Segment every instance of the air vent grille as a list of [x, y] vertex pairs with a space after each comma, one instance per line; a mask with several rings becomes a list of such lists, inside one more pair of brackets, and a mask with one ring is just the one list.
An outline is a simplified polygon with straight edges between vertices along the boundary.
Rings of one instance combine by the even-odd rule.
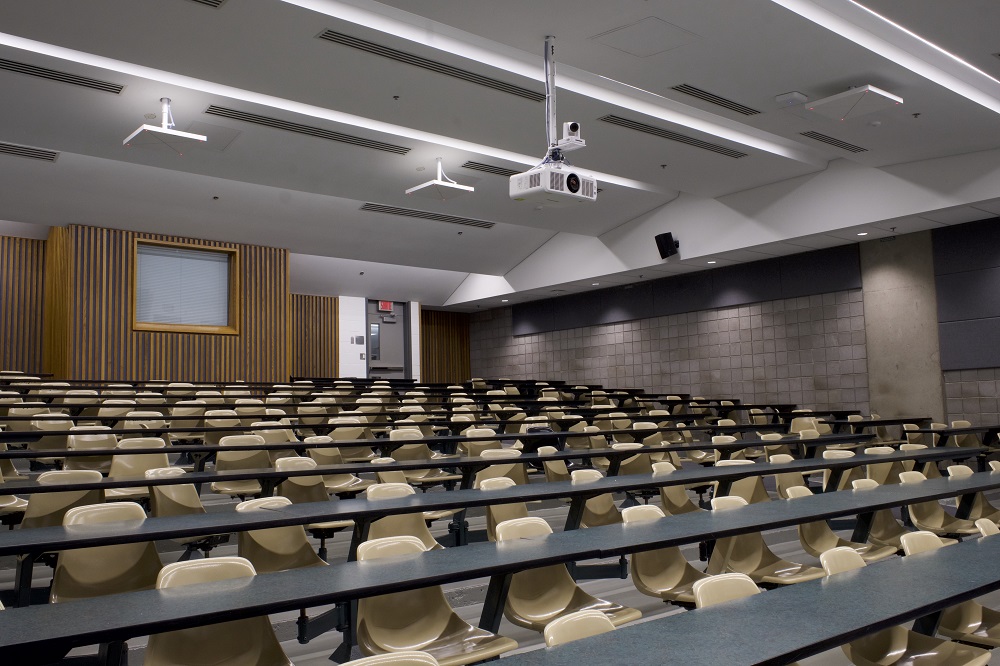
[[613, 115], [606, 115], [599, 120], [620, 126], [689, 145], [737, 159], [748, 156], [748, 154], [723, 146], [680, 134], [669, 130]]
[[486, 229], [490, 229], [496, 224], [491, 222], [437, 213], [371, 203], [364, 203], [359, 210], [414, 218], [430, 220]]
[[855, 145], [815, 131], [809, 131], [807, 132], [802, 132], [801, 135], [827, 144], [853, 153], [866, 152], [868, 149]]
[[191, 0], [194, 2], [214, 8], [217, 8], [227, 0]]
[[54, 162], [59, 154], [58, 152], [14, 144], [0, 142], [0, 154], [4, 154], [9, 155], [45, 161]]
[[488, 164], [471, 161], [468, 161], [460, 166], [463, 168], [489, 173], [506, 177], [509, 177], [521, 173], [518, 171]]
[[51, 69], [5, 59], [0, 59], [0, 69], [36, 77], [116, 94], [120, 94], [125, 87], [122, 85]]
[[671, 88], [674, 90], [698, 98], [702, 100], [728, 109], [747, 116], [760, 114], [761, 112], [757, 110], [687, 84], [680, 84]]
[[496, 90], [538, 102], [544, 101], [544, 94], [476, 73], [406, 52], [331, 30], [327, 30], [318, 35], [319, 39], [343, 45], [403, 63], [415, 66]]
[[402, 155], [408, 154], [410, 148], [346, 134], [312, 126], [287, 121], [219, 106], [213, 105], [206, 110], [206, 114], [223, 117], [315, 137]]

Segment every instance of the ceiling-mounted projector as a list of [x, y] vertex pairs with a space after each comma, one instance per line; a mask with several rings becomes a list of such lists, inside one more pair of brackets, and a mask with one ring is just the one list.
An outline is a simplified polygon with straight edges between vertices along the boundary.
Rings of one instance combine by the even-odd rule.
[[441, 200], [448, 200], [475, 191], [475, 187], [458, 184], [444, 173], [442, 165], [442, 157], [436, 159], [437, 165], [437, 175], [435, 179], [405, 190], [405, 194], [421, 196]]
[[902, 98], [870, 85], [865, 85], [852, 88], [844, 92], [805, 104], [805, 108], [835, 120], [844, 121], [904, 104]]
[[170, 106], [171, 100], [165, 97], [160, 99], [161, 105], [161, 126], [143, 124], [123, 140], [123, 146], [130, 147], [148, 145], [165, 145], [174, 150], [179, 154], [183, 154], [181, 149], [186, 144], [206, 142], [207, 136], [175, 130]]
[[593, 176], [574, 169], [564, 157], [564, 153], [585, 147], [587, 143], [580, 137], [580, 123], [567, 121], [563, 126], [563, 139], [556, 141], [556, 118], [554, 36], [547, 36], [545, 43], [544, 63], [546, 95], [546, 134], [548, 149], [542, 163], [530, 170], [510, 177], [509, 194], [512, 200], [533, 202], [545, 207], [562, 207], [580, 203], [597, 201], [597, 181]]

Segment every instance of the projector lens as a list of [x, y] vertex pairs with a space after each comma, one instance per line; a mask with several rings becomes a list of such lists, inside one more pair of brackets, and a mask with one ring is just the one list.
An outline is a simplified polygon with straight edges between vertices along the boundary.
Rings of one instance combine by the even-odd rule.
[[574, 193], [578, 193], [580, 189], [581, 183], [579, 176], [574, 173], [568, 175], [566, 182], [566, 186], [569, 192]]

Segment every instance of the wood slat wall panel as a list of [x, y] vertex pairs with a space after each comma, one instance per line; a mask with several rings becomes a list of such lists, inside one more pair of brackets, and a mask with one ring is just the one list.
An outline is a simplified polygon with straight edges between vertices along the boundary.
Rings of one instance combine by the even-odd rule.
[[291, 375], [309, 377], [333, 377], [338, 375], [338, 358], [337, 297], [292, 294], [289, 298], [290, 346], [290, 359]]
[[435, 382], [456, 382], [467, 381], [471, 376], [470, 329], [470, 316], [466, 313], [459, 313], [422, 309], [420, 326], [421, 354], [420, 365], [422, 381], [430, 383]]
[[0, 331], [0, 369], [22, 370], [26, 372], [42, 372], [42, 335], [44, 291], [45, 242], [41, 240], [0, 236]]
[[[71, 225], [62, 231], [68, 236], [69, 265], [64, 281], [57, 272], [52, 283], [62, 283], [71, 297], [69, 357], [65, 372], [59, 372], [58, 351], [53, 345], [52, 372], [70, 378], [107, 379], [155, 379], [199, 381], [284, 381], [288, 379], [287, 347], [288, 250], [214, 241], [207, 241], [84, 226]], [[232, 248], [241, 251], [241, 319], [239, 335], [222, 335], [131, 330], [131, 284], [133, 269], [133, 243], [135, 239], [192, 243], [208, 248]]]

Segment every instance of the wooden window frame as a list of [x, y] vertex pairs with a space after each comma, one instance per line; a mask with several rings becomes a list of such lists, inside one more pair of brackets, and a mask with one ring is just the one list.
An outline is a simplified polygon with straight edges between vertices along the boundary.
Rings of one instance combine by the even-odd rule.
[[[132, 250], [132, 268], [130, 302], [132, 329], [138, 331], [144, 331], [230, 335], [240, 335], [241, 310], [240, 253], [239, 248], [216, 247], [187, 242], [179, 242], [134, 238]], [[138, 278], [138, 254], [140, 245], [180, 248], [204, 252], [214, 252], [228, 255], [228, 316], [229, 324], [225, 326], [147, 322], [136, 321], [136, 309]]]

